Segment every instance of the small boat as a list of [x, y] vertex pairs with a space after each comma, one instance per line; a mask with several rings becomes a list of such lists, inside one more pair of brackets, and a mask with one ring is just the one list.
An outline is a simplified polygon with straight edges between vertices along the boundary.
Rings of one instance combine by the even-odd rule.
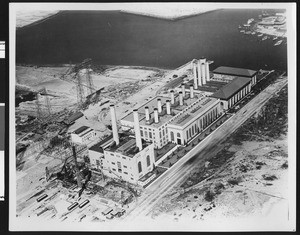
[[269, 39], [267, 38], [269, 37], [265, 36], [261, 39], [264, 40]]
[[264, 35], [262, 34], [258, 34], [258, 37], [262, 37]]
[[278, 39], [278, 37], [274, 37], [273, 40], [274, 41]]
[[240, 32], [245, 33], [245, 30], [241, 30]]
[[243, 26], [239, 25], [238, 28], [241, 29], [242, 27]]
[[251, 34], [251, 31], [246, 31], [245, 34]]
[[277, 46], [281, 44], [283, 40], [281, 40], [277, 41], [274, 45], [275, 46]]
[[254, 35], [257, 33], [253, 31], [251, 34]]

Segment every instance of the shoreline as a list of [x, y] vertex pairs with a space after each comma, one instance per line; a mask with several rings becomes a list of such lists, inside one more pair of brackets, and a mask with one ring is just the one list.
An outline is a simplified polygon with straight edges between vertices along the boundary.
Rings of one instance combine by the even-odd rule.
[[164, 20], [175, 21], [187, 18], [196, 16], [201, 15], [208, 13], [214, 12], [215, 11], [222, 10], [221, 8], [219, 9], [214, 9], [202, 12], [196, 12], [194, 13], [177, 16], [164, 16], [156, 14], [149, 13], [143, 12], [138, 12], [126, 10], [121, 10], [118, 12], [122, 13], [135, 15], [140, 16], [144, 16], [159, 19]]
[[[220, 10], [222, 10], [221, 8], [219, 9], [214, 9], [202, 12], [195, 12], [190, 14], [186, 14], [177, 16], [165, 16], [157, 14], [150, 13], [144, 12], [139, 12], [127, 10], [107, 10], [110, 11], [115, 11], [120, 13], [131, 14], [131, 15], [144, 16], [159, 19], [164, 20], [175, 21], [187, 18], [205, 14]], [[61, 10], [53, 14], [46, 16], [46, 17], [33, 22], [26, 25], [20, 26], [16, 26], [16, 30], [20, 30], [32, 26], [39, 24], [56, 16], [60, 14], [63, 14], [73, 10]], [[102, 12], [108, 12], [105, 10], [96, 10], [94, 11]], [[85, 11], [92, 11], [94, 10], [82, 10]]]

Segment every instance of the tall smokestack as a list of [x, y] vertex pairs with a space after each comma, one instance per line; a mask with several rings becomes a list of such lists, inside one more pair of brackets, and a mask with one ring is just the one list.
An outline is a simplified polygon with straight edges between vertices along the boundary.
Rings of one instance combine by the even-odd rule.
[[194, 92], [192, 84], [190, 87], [190, 98], [194, 98]]
[[198, 82], [199, 86], [202, 86], [202, 79], [203, 75], [201, 71], [201, 64], [199, 59], [197, 65], [198, 63]]
[[182, 83], [181, 86], [183, 97], [185, 97], [185, 84]]
[[209, 63], [207, 62], [206, 61], [205, 66], [206, 70], [205, 68], [206, 76], [206, 80], [209, 81], [210, 81], [209, 67]]
[[161, 113], [162, 112], [162, 108], [161, 99], [159, 99], [161, 98], [157, 99], [158, 111], [158, 113]]
[[207, 84], [206, 83], [206, 76], [205, 67], [205, 63], [201, 64], [201, 72], [203, 76], [203, 85]]
[[156, 108], [154, 108], [154, 122], [157, 123], [159, 122], [158, 109]]
[[171, 107], [170, 100], [167, 100], [166, 103], [167, 114], [170, 115], [171, 113]]
[[[193, 61], [193, 67], [194, 81], [194, 85], [195, 89], [198, 89], [197, 78], [197, 68], [195, 63]], [[199, 72], [198, 70], [198, 74], [199, 76]]]
[[136, 145], [139, 149], [141, 152], [142, 148], [142, 143], [140, 129], [139, 123], [139, 119], [138, 110], [136, 109], [133, 110], [134, 122], [135, 137], [136, 139]]
[[116, 145], [119, 145], [119, 141], [118, 130], [117, 126], [116, 117], [115, 109], [114, 105], [110, 105], [110, 109], [111, 119], [112, 126], [113, 138], [116, 143]]
[[183, 95], [181, 91], [179, 93], [179, 103], [181, 107], [183, 104]]
[[146, 122], [149, 122], [150, 120], [149, 107], [147, 106], [146, 105], [145, 110]]
[[170, 91], [171, 99], [171, 104], [174, 104], [175, 102], [174, 94], [174, 90], [172, 90]]

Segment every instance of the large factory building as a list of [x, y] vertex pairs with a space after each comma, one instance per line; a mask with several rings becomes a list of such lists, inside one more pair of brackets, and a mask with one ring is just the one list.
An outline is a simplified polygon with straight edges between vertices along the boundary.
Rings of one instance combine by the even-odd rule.
[[[184, 145], [190, 142], [195, 136], [199, 134], [243, 98], [251, 91], [251, 87], [256, 83], [256, 77], [257, 71], [227, 67], [219, 67], [210, 74], [209, 66], [212, 62], [202, 58], [198, 60], [194, 59], [191, 63], [192, 73], [187, 75], [189, 79], [181, 84], [174, 87], [170, 87], [167, 94], [157, 96], [148, 101], [122, 118], [120, 121], [122, 127], [123, 133], [118, 133], [118, 129], [116, 119], [115, 109], [112, 104], [110, 108], [112, 127], [112, 140], [111, 137], [90, 148], [91, 161], [92, 165], [100, 165], [104, 174], [111, 177], [121, 179], [133, 183], [144, 185], [155, 176], [152, 169], [158, 164], [155, 160], [157, 152], [162, 148], [170, 143], [174, 143], [178, 145]], [[162, 160], [167, 157], [167, 153], [158, 159]]]
[[131, 183], [138, 183], [139, 179], [145, 175], [153, 170], [154, 165], [155, 161], [154, 156], [154, 145], [152, 142], [148, 142], [141, 139], [140, 129], [139, 124], [139, 115], [137, 110], [133, 110], [135, 136], [125, 135], [119, 135], [117, 125], [116, 118], [115, 109], [112, 104], [110, 108], [111, 112], [111, 116], [113, 135], [114, 142], [104, 149], [103, 169], [103, 173], [113, 178], [118, 178], [127, 181]]
[[222, 66], [217, 68], [213, 71], [213, 74], [214, 78], [228, 80], [232, 80], [236, 78], [237, 77], [251, 78], [251, 85], [254, 86], [257, 82], [257, 75], [258, 71], [248, 69], [229, 67], [226, 66]]
[[252, 85], [251, 84], [252, 80], [251, 78], [241, 77], [237, 77], [234, 79], [229, 83], [221, 88], [213, 94], [210, 96], [221, 100], [220, 105], [221, 103], [221, 108], [226, 110], [233, 107], [233, 106], [248, 94], [251, 90]]
[[201, 132], [219, 117], [221, 112], [219, 99], [214, 98], [210, 97], [202, 97], [195, 102], [187, 108], [184, 112], [179, 115], [167, 125], [168, 131], [169, 141], [181, 145], [183, 145], [190, 141], [194, 136]]

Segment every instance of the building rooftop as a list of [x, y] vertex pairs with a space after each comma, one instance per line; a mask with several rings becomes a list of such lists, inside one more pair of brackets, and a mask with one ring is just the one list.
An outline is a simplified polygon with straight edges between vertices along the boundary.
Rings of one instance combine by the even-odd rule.
[[66, 122], [69, 124], [74, 121], [78, 119], [83, 116], [84, 116], [83, 113], [79, 112], [77, 112], [73, 114], [66, 119]]
[[78, 135], [79, 134], [83, 132], [88, 129], [90, 128], [86, 126], [81, 126], [81, 127], [77, 129], [74, 131], [73, 132]]
[[[184, 104], [180, 107], [179, 102], [178, 93], [174, 93], [175, 101], [174, 105], [171, 105], [171, 115], [166, 114], [166, 101], [171, 99], [169, 98], [171, 97], [161, 96], [157, 96], [152, 99], [138, 108], [139, 118], [140, 125], [146, 126], [159, 127], [163, 125], [176, 115], [193, 103], [196, 102], [200, 95], [195, 93], [194, 98], [190, 99], [189, 91], [186, 91], [186, 94], [184, 98]], [[162, 112], [159, 116], [159, 122], [157, 123], [154, 122], [154, 108], [157, 108], [157, 99], [161, 98], [162, 108]], [[122, 118], [122, 120], [132, 122], [134, 122], [133, 114], [132, 112]], [[149, 123], [146, 122], [145, 107], [149, 107], [150, 121]]]
[[233, 76], [248, 77], [253, 77], [258, 71], [248, 69], [238, 68], [223, 66], [216, 68], [213, 72], [213, 73], [220, 74], [224, 74]]
[[103, 147], [105, 147], [105, 146], [113, 141], [113, 137], [114, 136], [110, 135], [109, 136], [103, 139], [99, 142], [89, 148], [89, 150], [90, 150], [103, 153]]
[[196, 117], [198, 117], [200, 113], [205, 112], [208, 107], [215, 104], [218, 99], [211, 97], [203, 97], [200, 99], [186, 110], [186, 111], [182, 113], [173, 120], [170, 124], [173, 125], [181, 127], [183, 127]]
[[[207, 81], [205, 85], [199, 86], [198, 84], [198, 88], [193, 90], [197, 91], [212, 92], [212, 93], [216, 91], [228, 83], [226, 82], [217, 81], [213, 80], [209, 80], [211, 81]], [[194, 84], [194, 82], [195, 81], [191, 80], [186, 84], [186, 89], [189, 89], [190, 86]]]
[[242, 77], [238, 77], [234, 79], [231, 82], [224, 86], [213, 94], [210, 96], [212, 97], [226, 100], [233, 96], [236, 93], [242, 88], [251, 82], [251, 78]]
[[[133, 157], [140, 152], [137, 146], [136, 145], [136, 141], [135, 137], [125, 134], [127, 135], [119, 135], [119, 145], [116, 145], [115, 142], [114, 142], [105, 148], [104, 151], [113, 152], [119, 153], [128, 157]], [[142, 145], [143, 149], [152, 144], [151, 142], [148, 142], [142, 139]]]

